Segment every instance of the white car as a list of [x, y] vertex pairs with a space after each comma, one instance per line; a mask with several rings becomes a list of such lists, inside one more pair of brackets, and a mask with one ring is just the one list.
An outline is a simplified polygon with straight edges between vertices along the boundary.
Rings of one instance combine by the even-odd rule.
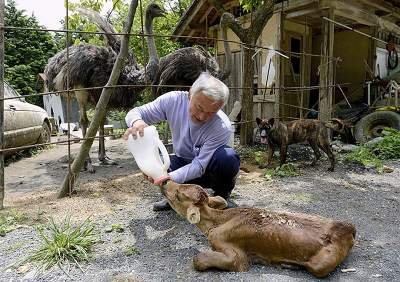
[[24, 97], [22, 96], [6, 82], [4, 82], [4, 97], [6, 98], [15, 97], [15, 99], [10, 99], [4, 100], [4, 149], [9, 148], [13, 148], [28, 145], [44, 143], [50, 142], [51, 134], [51, 124], [47, 112], [41, 107], [26, 102]]

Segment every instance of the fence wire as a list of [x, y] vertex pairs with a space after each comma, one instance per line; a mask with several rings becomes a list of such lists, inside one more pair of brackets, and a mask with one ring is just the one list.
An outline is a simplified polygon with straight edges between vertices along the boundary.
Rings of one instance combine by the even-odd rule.
[[[141, 18], [141, 33], [109, 33], [98, 31], [89, 31], [73, 30], [69, 29], [69, 17], [68, 10], [69, 0], [65, 1], [66, 9], [66, 13], [65, 29], [57, 29], [37, 28], [8, 26], [0, 25], [0, 31], [3, 36], [6, 31], [46, 32], [65, 33], [67, 61], [67, 76], [69, 73], [69, 36], [73, 34], [110, 35], [124, 35], [137, 36], [141, 37], [143, 53], [143, 58], [147, 57], [145, 50], [145, 38], [148, 36], [170, 39], [182, 39], [187, 38], [194, 39], [205, 42], [206, 48], [208, 48], [208, 42], [222, 42], [233, 43], [243, 47], [252, 49], [257, 53], [261, 51], [274, 51], [281, 54], [286, 60], [290, 58], [287, 56], [316, 57], [325, 58], [329, 62], [326, 64], [332, 64], [336, 67], [336, 63], [341, 58], [330, 56], [326, 56], [319, 54], [315, 54], [304, 52], [293, 52], [289, 50], [281, 50], [259, 45], [250, 45], [238, 41], [214, 38], [208, 37], [208, 32], [206, 32], [207, 37], [191, 36], [181, 36], [170, 34], [146, 34], [144, 30], [142, 1], [139, 1], [140, 5], [139, 9]], [[2, 149], [3, 144], [0, 149], [0, 154], [6, 153], [11, 151], [28, 149], [46, 145], [68, 144], [68, 152], [69, 162], [68, 168], [71, 173], [71, 143], [75, 143], [89, 139], [97, 139], [105, 137], [115, 137], [119, 135], [115, 134], [105, 134], [100, 136], [79, 138], [75, 137], [71, 138], [71, 130], [70, 126], [71, 116], [71, 99], [74, 91], [95, 90], [107, 88], [118, 88], [127, 87], [131, 88], [144, 87], [158, 87], [175, 89], [178, 88], [190, 88], [190, 86], [184, 85], [154, 85], [150, 84], [136, 85], [125, 85], [103, 86], [76, 88], [70, 88], [70, 84], [69, 77], [67, 77], [67, 85], [66, 89], [54, 91], [50, 91], [27, 95], [23, 95], [23, 97], [33, 97], [51, 95], [67, 95], [67, 110], [66, 112], [68, 127], [66, 140]], [[335, 84], [324, 86], [317, 85], [311, 86], [302, 86], [290, 87], [282, 85], [279, 87], [237, 87], [229, 86], [230, 89], [235, 90], [253, 89], [257, 90], [272, 91], [278, 90], [291, 94], [297, 94], [300, 92], [315, 90], [329, 89], [347, 85], [349, 83], [339, 84]], [[308, 111], [315, 111], [316, 113], [329, 115], [331, 113], [321, 113], [313, 109], [292, 104], [277, 102], [272, 102], [280, 105]], [[269, 96], [264, 92], [263, 99], [259, 99], [258, 102], [265, 103], [272, 103], [264, 98]], [[248, 123], [254, 123], [255, 121], [242, 121], [232, 123], [237, 125]], [[18, 97], [13, 97], [5, 98], [0, 98], [2, 104], [5, 100], [18, 99]], [[206, 16], [205, 30], [208, 31], [208, 20]], [[280, 117], [287, 119], [299, 119], [295, 117]], [[1, 171], [4, 172], [4, 166], [0, 161]], [[4, 64], [0, 67], [4, 70]], [[146, 72], [146, 63], [144, 67]], [[4, 108], [1, 109], [3, 113]]]

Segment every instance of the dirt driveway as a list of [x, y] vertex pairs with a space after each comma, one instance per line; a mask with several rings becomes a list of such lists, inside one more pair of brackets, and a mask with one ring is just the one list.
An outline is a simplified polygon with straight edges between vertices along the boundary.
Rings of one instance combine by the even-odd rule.
[[[24, 257], [40, 243], [33, 225], [51, 216], [59, 221], [69, 214], [72, 221], [80, 222], [89, 216], [97, 224], [101, 242], [95, 246], [93, 261], [82, 265], [82, 269], [72, 269], [67, 275], [58, 268], [53, 268], [43, 276], [35, 277], [34, 266], [0, 272], [0, 281], [38, 280], [43, 281], [134, 281], [301, 281], [318, 280], [306, 272], [283, 269], [277, 267], [254, 265], [247, 273], [230, 273], [217, 271], [197, 272], [193, 269], [191, 259], [198, 252], [209, 248], [208, 242], [196, 227], [176, 215], [173, 211], [156, 213], [151, 210], [152, 203], [161, 197], [158, 190], [143, 180], [126, 148], [124, 140], [108, 140], [109, 156], [120, 162], [118, 166], [96, 167], [97, 171], [94, 175], [83, 171], [80, 176], [78, 193], [72, 197], [61, 200], [55, 200], [56, 193], [67, 171], [67, 163], [62, 161], [67, 152], [66, 145], [60, 145], [31, 158], [22, 160], [6, 167], [6, 207], [26, 212], [29, 216], [28, 224], [0, 238], [0, 269]], [[255, 206], [270, 209], [310, 213], [354, 222], [357, 229], [357, 242], [347, 259], [326, 279], [330, 281], [398, 281], [400, 274], [400, 183], [400, 161], [387, 164], [395, 170], [391, 173], [378, 174], [339, 163], [334, 173], [327, 172], [328, 163], [324, 160], [320, 166], [312, 168], [301, 161], [295, 161], [300, 164], [302, 175], [269, 181], [263, 177], [263, 171], [250, 166], [250, 173], [241, 172], [234, 194], [235, 201], [240, 205]], [[106, 232], [113, 223], [125, 226], [122, 233]], [[138, 252], [127, 254], [126, 249], [133, 246]], [[73, 144], [72, 152], [76, 151], [79, 145]], [[98, 154], [94, 149], [92, 153], [94, 157]]]

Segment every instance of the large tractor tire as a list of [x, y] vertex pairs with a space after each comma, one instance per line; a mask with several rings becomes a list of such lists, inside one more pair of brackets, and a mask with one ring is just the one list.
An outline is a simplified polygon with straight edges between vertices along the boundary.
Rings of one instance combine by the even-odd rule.
[[372, 139], [377, 137], [382, 136], [382, 131], [387, 127], [396, 129], [400, 131], [400, 114], [390, 111], [375, 111], [365, 116], [355, 124], [355, 138], [358, 143], [364, 143]]

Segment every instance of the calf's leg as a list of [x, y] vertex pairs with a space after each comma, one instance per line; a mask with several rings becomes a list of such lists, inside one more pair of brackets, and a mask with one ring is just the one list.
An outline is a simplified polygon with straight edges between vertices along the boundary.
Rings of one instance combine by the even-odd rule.
[[215, 268], [229, 271], [242, 272], [247, 271], [249, 267], [249, 263], [246, 254], [239, 250], [235, 249], [224, 249], [223, 252], [213, 251], [208, 251], [199, 253], [193, 260], [194, 268], [199, 271], [203, 271], [210, 268]]

